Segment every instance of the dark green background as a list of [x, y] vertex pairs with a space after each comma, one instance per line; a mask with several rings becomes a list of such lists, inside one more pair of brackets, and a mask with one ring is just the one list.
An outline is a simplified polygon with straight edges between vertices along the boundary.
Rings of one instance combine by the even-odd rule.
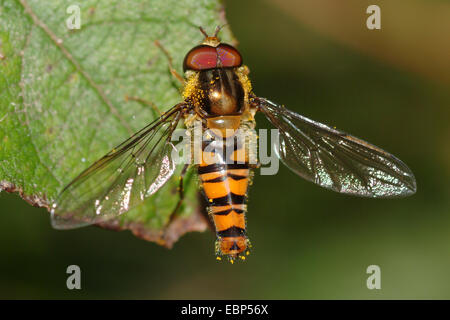
[[[448, 127], [450, 98], [448, 85], [407, 72], [352, 50], [288, 17], [271, 5], [261, 1], [227, 1], [227, 16], [246, 64], [250, 67], [255, 93], [268, 98], [313, 119], [335, 126], [371, 142], [395, 154], [410, 166], [417, 178], [418, 192], [413, 197], [395, 200], [378, 200], [349, 197], [322, 189], [302, 180], [283, 167], [277, 176], [256, 176], [249, 195], [248, 232], [254, 248], [246, 262], [233, 265], [215, 262], [214, 254], [214, 236], [211, 232], [186, 234], [171, 251], [134, 237], [128, 232], [114, 232], [92, 227], [64, 232], [51, 229], [47, 210], [31, 207], [15, 194], [0, 193], [0, 298], [186, 298], [214, 298], [295, 299], [450, 298], [450, 228]], [[66, 290], [66, 267], [72, 264], [80, 265], [82, 272], [82, 291]], [[370, 291], [366, 286], [366, 267], [373, 264], [381, 266], [382, 289]], [[258, 123], [266, 128], [267, 122], [260, 117]]]

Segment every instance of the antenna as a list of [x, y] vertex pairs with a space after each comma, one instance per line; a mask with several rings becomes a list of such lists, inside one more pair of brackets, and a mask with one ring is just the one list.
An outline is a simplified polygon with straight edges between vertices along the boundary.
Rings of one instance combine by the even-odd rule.
[[203, 28], [204, 27], [199, 26], [199, 28], [202, 34], [207, 38], [209, 37], [209, 36]]
[[226, 23], [221, 26], [216, 26], [215, 33], [214, 31], [214, 36], [212, 37], [217, 37], [218, 33], [226, 26], [229, 24], [227, 23]]

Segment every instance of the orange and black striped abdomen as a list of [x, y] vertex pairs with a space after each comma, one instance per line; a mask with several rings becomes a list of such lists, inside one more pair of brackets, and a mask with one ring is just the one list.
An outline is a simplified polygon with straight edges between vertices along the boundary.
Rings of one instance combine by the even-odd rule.
[[231, 159], [235, 160], [234, 163], [227, 163], [221, 159], [225, 157], [218, 156], [215, 163], [205, 161], [205, 156], [211, 156], [215, 152], [205, 151], [207, 143], [203, 145], [203, 159], [198, 168], [198, 172], [204, 193], [208, 201], [209, 213], [214, 222], [217, 234], [216, 251], [217, 255], [226, 255], [233, 259], [246, 250], [248, 246], [248, 240], [246, 234], [246, 218], [245, 220], [247, 192], [250, 179], [250, 170], [247, 158], [244, 154], [240, 155], [239, 149], [243, 148], [243, 146], [239, 146], [232, 152]]

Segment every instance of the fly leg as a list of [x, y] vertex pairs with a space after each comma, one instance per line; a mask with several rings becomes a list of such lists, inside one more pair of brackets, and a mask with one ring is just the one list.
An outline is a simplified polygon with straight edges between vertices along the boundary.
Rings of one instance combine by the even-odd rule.
[[185, 81], [183, 77], [173, 68], [173, 64], [172, 59], [169, 53], [158, 40], [154, 40], [156, 41], [154, 42], [157, 47], [160, 48], [168, 60], [169, 68], [170, 71], [173, 77], [183, 85], [185, 84]]
[[161, 239], [164, 240], [166, 232], [167, 232], [168, 228], [174, 219], [175, 219], [177, 211], [179, 210], [183, 202], [184, 198], [184, 192], [183, 183], [184, 177], [188, 169], [189, 165], [190, 164], [185, 164], [180, 174], [180, 178], [179, 185], [178, 189], [179, 199], [176, 206], [170, 215], [169, 220], [166, 225], [161, 232]]
[[142, 104], [150, 106], [156, 113], [156, 116], [160, 117], [161, 115], [162, 117], [163, 113], [153, 102], [143, 99], [139, 97], [125, 95], [125, 101], [135, 101]]
[[179, 199], [177, 205], [174, 210], [171, 214], [169, 221], [169, 225], [171, 223], [174, 218], [177, 212], [181, 206], [184, 199], [184, 192], [183, 183], [184, 177], [186, 173], [189, 166], [189, 164], [185, 164], [181, 172], [180, 176], [180, 180], [178, 189], [179, 195]]
[[[179, 74], [173, 66], [173, 62], [172, 58], [169, 53], [158, 40], [153, 41], [157, 47], [160, 48], [163, 53], [166, 57], [167, 58], [170, 72], [174, 78], [178, 81], [184, 86], [185, 82], [184, 78]], [[138, 97], [128, 96], [126, 94], [125, 99], [127, 101], [132, 100], [149, 106], [158, 113], [159, 117], [163, 114], [152, 101], [148, 101]]]

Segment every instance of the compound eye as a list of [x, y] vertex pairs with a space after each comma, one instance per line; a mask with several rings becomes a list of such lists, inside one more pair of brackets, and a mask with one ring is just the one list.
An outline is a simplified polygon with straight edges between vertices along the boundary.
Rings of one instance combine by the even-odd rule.
[[221, 44], [216, 48], [222, 67], [238, 67], [242, 65], [242, 58], [240, 54], [237, 49], [236, 50], [233, 46], [226, 44]]
[[184, 60], [183, 67], [184, 71], [189, 70], [201, 70], [215, 68], [217, 65], [217, 55], [216, 48], [210, 46], [204, 45], [199, 46], [195, 47], [189, 51]]

